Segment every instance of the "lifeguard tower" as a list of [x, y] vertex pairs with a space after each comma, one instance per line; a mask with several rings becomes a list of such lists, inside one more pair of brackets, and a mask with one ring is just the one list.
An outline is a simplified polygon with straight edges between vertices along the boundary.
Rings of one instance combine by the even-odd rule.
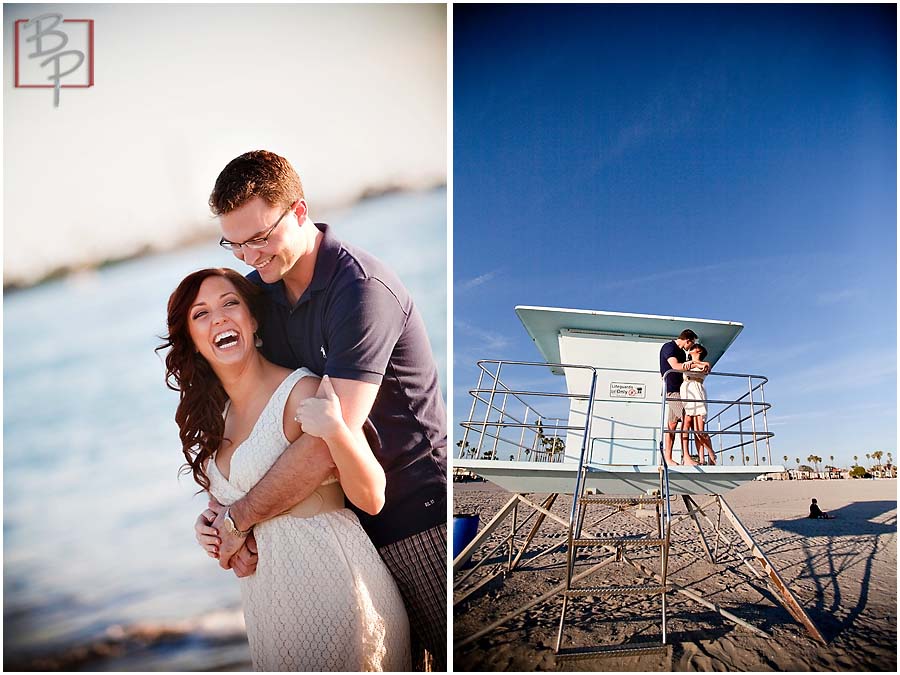
[[[476, 474], [510, 491], [514, 495], [454, 560], [456, 603], [466, 600], [492, 579], [513, 572], [540, 527], [548, 519], [566, 528], [567, 538], [552, 548], [566, 547], [566, 572], [563, 584], [456, 644], [460, 647], [554, 596], [563, 596], [555, 651], [559, 658], [581, 658], [612, 654], [661, 652], [667, 648], [666, 595], [675, 591], [758, 633], [764, 632], [667, 578], [672, 526], [690, 519], [709, 561], [718, 563], [720, 541], [732, 541], [722, 527], [723, 515], [748, 549], [749, 557], [738, 554], [755, 575], [767, 579], [782, 605], [820, 642], [823, 637], [724, 498], [725, 493], [765, 473], [785, 471], [772, 463], [764, 376], [720, 372], [714, 367], [744, 327], [736, 322], [545, 307], [517, 306], [516, 313], [545, 360], [540, 362], [479, 360], [480, 372], [468, 418], [461, 424], [465, 430], [453, 466]], [[665, 430], [665, 397], [658, 365], [660, 347], [688, 327], [698, 334], [713, 368], [707, 377], [707, 433], [713, 438], [716, 466], [669, 466], [661, 452]], [[656, 641], [621, 645], [564, 646], [567, 606], [581, 597], [600, 597], [658, 595], [661, 603], [660, 636]], [[482, 563], [498, 550], [483, 556], [473, 568], [461, 573], [474, 554], [506, 520], [511, 520], [510, 534], [500, 544], [508, 548], [507, 565], [472, 583]], [[652, 583], [599, 585], [586, 580], [612, 563], [627, 563]], [[592, 532], [598, 524], [621, 512], [649, 519], [651, 532]], [[568, 521], [549, 511], [560, 495], [573, 495]], [[680, 498], [688, 513], [673, 520], [672, 500]], [[548, 386], [554, 375], [565, 379], [564, 393]], [[656, 570], [647, 566], [646, 550], [658, 552]], [[515, 385], [517, 381], [549, 383], [540, 389]], [[530, 493], [550, 493], [540, 505], [530, 498]], [[528, 534], [519, 542], [516, 535], [534, 518]], [[680, 429], [673, 445], [676, 460], [681, 447]], [[519, 508], [530, 514], [519, 522]], [[695, 432], [687, 430], [684, 437], [691, 442]], [[707, 538], [716, 535], [713, 548]]]

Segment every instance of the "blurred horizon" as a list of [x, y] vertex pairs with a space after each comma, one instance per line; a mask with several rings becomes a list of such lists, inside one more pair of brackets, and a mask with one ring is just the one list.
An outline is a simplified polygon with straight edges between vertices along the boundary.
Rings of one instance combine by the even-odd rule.
[[95, 87], [63, 90], [55, 109], [51, 90], [13, 88], [13, 49], [4, 50], [7, 93], [4, 99], [4, 284], [30, 285], [56, 269], [130, 256], [147, 247], [168, 250], [214, 226], [206, 201], [216, 177], [228, 161], [251, 149], [266, 148], [287, 158], [299, 173], [314, 220], [323, 211], [346, 207], [368, 194], [430, 188], [446, 185], [446, 8], [441, 5], [30, 5], [4, 5], [4, 42], [12, 44], [14, 22], [48, 12], [94, 20]]
[[[193, 248], [205, 242], [217, 242], [221, 233], [217, 222], [211, 216], [209, 221], [204, 223], [198, 222], [195, 227], [185, 231], [180, 239], [140, 243], [129, 249], [123, 249], [105, 257], [70, 261], [45, 270], [41, 276], [27, 279], [4, 279], [3, 286], [4, 297], [11, 293], [27, 290], [47, 283], [69, 278], [89, 277], [104, 269], [142, 258], [163, 255]], [[316, 222], [333, 223], [346, 211], [396, 195], [413, 197], [446, 191], [446, 182], [429, 187], [415, 188], [373, 188], [366, 190], [359, 196], [320, 209], [315, 218]], [[235, 261], [235, 267], [242, 267]]]

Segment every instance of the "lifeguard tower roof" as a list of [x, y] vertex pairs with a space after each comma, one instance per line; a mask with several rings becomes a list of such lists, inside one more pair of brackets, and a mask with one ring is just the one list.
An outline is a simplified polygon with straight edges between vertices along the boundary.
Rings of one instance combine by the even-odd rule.
[[[655, 339], [674, 339], [685, 329], [691, 329], [699, 336], [701, 344], [709, 351], [706, 360], [714, 365], [734, 341], [743, 328], [741, 323], [706, 319], [586, 310], [531, 306], [516, 306], [516, 313], [547, 363], [561, 363], [559, 336], [563, 330], [618, 336], [634, 336]], [[556, 374], [563, 375], [562, 369], [552, 369]]]

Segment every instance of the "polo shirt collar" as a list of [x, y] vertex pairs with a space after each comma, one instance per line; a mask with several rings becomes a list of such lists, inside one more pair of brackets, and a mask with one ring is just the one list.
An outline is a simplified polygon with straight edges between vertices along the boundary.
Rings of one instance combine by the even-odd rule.
[[315, 227], [324, 234], [319, 246], [312, 280], [310, 284], [298, 300], [296, 304], [292, 306], [288, 300], [283, 279], [275, 284], [268, 287], [272, 290], [275, 301], [286, 308], [292, 310], [308, 301], [314, 293], [324, 290], [328, 285], [336, 269], [339, 255], [342, 248], [341, 242], [333, 236], [330, 226], [324, 223], [314, 223]]
[[311, 293], [325, 289], [332, 278], [337, 266], [338, 259], [342, 246], [341, 242], [334, 237], [330, 227], [324, 223], [315, 223], [315, 225], [323, 234], [317, 254], [313, 278], [309, 286], [301, 297], [301, 301], [308, 297]]

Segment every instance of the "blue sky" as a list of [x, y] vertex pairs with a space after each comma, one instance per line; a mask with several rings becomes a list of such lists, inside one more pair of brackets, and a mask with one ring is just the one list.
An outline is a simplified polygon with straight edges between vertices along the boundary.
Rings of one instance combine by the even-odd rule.
[[896, 9], [894, 5], [626, 6], [454, 5], [454, 93], [454, 435], [471, 402], [465, 391], [476, 384], [476, 358], [541, 359], [513, 311], [517, 303], [739, 321], [746, 327], [716, 368], [724, 371], [766, 374], [774, 455], [834, 457], [843, 465], [876, 449], [896, 454], [896, 250]]

